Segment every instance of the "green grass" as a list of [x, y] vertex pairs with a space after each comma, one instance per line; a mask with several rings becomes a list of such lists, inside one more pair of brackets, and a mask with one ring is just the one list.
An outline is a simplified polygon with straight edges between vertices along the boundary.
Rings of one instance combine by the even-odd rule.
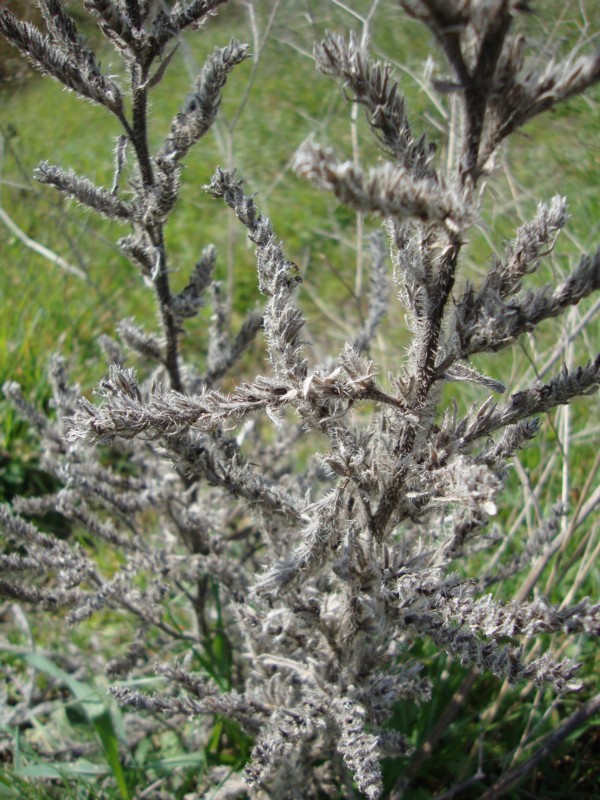
[[[243, 228], [202, 190], [217, 166], [236, 166], [306, 279], [302, 296], [316, 346], [327, 337], [335, 349], [355, 323], [364, 300], [356, 297], [357, 256], [355, 215], [293, 176], [288, 166], [296, 148], [310, 134], [351, 158], [350, 107], [332, 81], [317, 74], [304, 52], [325, 27], [359, 29], [358, 22], [333, 3], [307, 4], [288, 2], [280, 6], [263, 50], [251, 84], [253, 65], [248, 61], [233, 74], [226, 89], [219, 126], [187, 157], [182, 197], [167, 231], [175, 289], [181, 288], [204, 245], [217, 244], [219, 276], [234, 287], [234, 319], [257, 302], [256, 273]], [[155, 317], [153, 298], [114, 243], [126, 231], [101, 221], [32, 182], [30, 175], [37, 162], [48, 159], [110, 186], [113, 142], [120, 131], [104, 112], [80, 101], [51, 81], [34, 78], [1, 94], [0, 202], [15, 223], [30, 236], [88, 273], [87, 284], [64, 273], [28, 249], [0, 225], [0, 380], [17, 380], [39, 406], [48, 401], [45, 367], [49, 354], [57, 350], [70, 357], [74, 373], [87, 393], [105, 370], [96, 340], [100, 333], [112, 333], [117, 319], [129, 316], [153, 328]], [[123, 716], [90, 676], [76, 683], [53, 659], [25, 655], [27, 637], [17, 625], [11, 627], [15, 652], [2, 654], [3, 666], [21, 676], [29, 669], [37, 691], [47, 691], [51, 707], [33, 730], [5, 729], [1, 738], [11, 742], [11, 763], [0, 774], [0, 798], [130, 798], [154, 782], [176, 799], [194, 791], [199, 777], [211, 765], [237, 768], [249, 754], [250, 740], [227, 721], [215, 720], [205, 751], [186, 755], [176, 730], [132, 744], [124, 731]], [[491, 180], [482, 208], [482, 222], [468, 246], [468, 274], [477, 277], [539, 202], [559, 193], [568, 196], [571, 220], [553, 255], [533, 280], [552, 281], [581, 254], [597, 248], [600, 228], [600, 160], [596, 141], [600, 124], [600, 93], [596, 91], [527, 126], [513, 141]], [[477, 797], [512, 760], [530, 755], [529, 741], [520, 746], [525, 729], [534, 743], [567, 715], [576, 699], [557, 703], [528, 689], [501, 691], [497, 681], [483, 675], [476, 680], [436, 746], [434, 757], [423, 762], [408, 797], [415, 800], [432, 796], [476, 773], [481, 752], [486, 779], [466, 787], [459, 797]], [[524, 520], [507, 546], [507, 554], [522, 547], [523, 539], [540, 521], [524, 476], [535, 486], [562, 439], [566, 412], [572, 432], [569, 453], [556, 455], [556, 467], [544, 480], [538, 506], [547, 510], [568, 479], [571, 512], [597, 452], [597, 399], [591, 399], [556, 413], [522, 458], [523, 473], [510, 473], [500, 520], [508, 531], [525, 508]], [[232, 37], [251, 39], [247, 15], [240, 4], [211, 20], [204, 31], [189, 37], [152, 102], [156, 146], [160, 142], [191, 83], [188, 71], [216, 46]], [[526, 790], [537, 797], [565, 797], [566, 780], [571, 798], [592, 798], [598, 769], [598, 727], [589, 724], [526, 781]], [[6, 404], [0, 403], [0, 500], [51, 488], [38, 467], [35, 441]], [[414, 645], [428, 664], [434, 686], [432, 701], [420, 708], [399, 704], [393, 721], [411, 733], [417, 749], [427, 740], [467, 674], [462, 667], [423, 645]], [[550, 322], [507, 354], [478, 360], [483, 370], [514, 387], [548, 359], [565, 330], [562, 322]], [[418, 72], [431, 42], [414, 23], [395, 24], [395, 4], [381, 3], [371, 45], [408, 71]], [[580, 37], [577, 2], [542, 4], [539, 15], [526, 21], [537, 42], [557, 41], [563, 49]], [[557, 603], [576, 579], [580, 561], [573, 557], [598, 536], [592, 521], [575, 535], [553, 569], [549, 564], [539, 583]], [[70, 634], [79, 646], [127, 644], [129, 631], [122, 617], [106, 615], [100, 635], [84, 625]], [[383, 374], [397, 367], [398, 348], [408, 341], [401, 309], [387, 321], [377, 354]], [[225, 688], [230, 680], [227, 643], [217, 629], [196, 664]], [[402, 80], [419, 130], [428, 128], [428, 115], [443, 128], [447, 97], [436, 111], [404, 71]], [[65, 632], [30, 623], [37, 647], [50, 653], [64, 646]], [[44, 745], [83, 741], [86, 756], [50, 764]], [[196, 320], [184, 342], [185, 351], [202, 364], [207, 314]], [[573, 356], [578, 364], [598, 350], [599, 331], [597, 319], [583, 330]], [[599, 568], [590, 562], [576, 597], [599, 595]], [[576, 656], [584, 661], [589, 692], [596, 681], [598, 655], [589, 643]], [[461, 386], [456, 393], [461, 408], [484, 399], [486, 393]], [[360, 150], [366, 164], [378, 155], [359, 120]], [[389, 788], [407, 766], [403, 761], [384, 765]], [[272, 3], [258, 2], [256, 8], [259, 29], [264, 31]], [[521, 585], [522, 575], [497, 589], [509, 597]], [[592, 304], [591, 300], [569, 318], [574, 326]], [[236, 124], [232, 124], [247, 91], [249, 98]], [[117, 68], [115, 57], [107, 51], [102, 62]], [[566, 9], [557, 30], [549, 21]], [[317, 15], [311, 24], [305, 9]], [[442, 132], [432, 134], [444, 146]]]

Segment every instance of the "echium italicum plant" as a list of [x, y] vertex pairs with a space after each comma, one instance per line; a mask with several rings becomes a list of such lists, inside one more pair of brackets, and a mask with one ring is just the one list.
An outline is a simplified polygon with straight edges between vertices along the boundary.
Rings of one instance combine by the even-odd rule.
[[[252, 310], [234, 332], [214, 276], [216, 250], [207, 244], [181, 292], [172, 292], [165, 226], [175, 209], [184, 162], [215, 121], [226, 80], [251, 53], [234, 39], [212, 51], [159, 147], [149, 144], [149, 96], [168, 68], [182, 32], [199, 25], [226, 0], [194, 0], [167, 5], [143, 0], [84, 0], [124, 63], [120, 78], [105, 72], [61, 0], [41, 0], [47, 33], [0, 9], [0, 31], [40, 69], [120, 122], [113, 186], [104, 188], [60, 165], [40, 163], [34, 177], [127, 229], [119, 244], [156, 296], [160, 328], [152, 333], [129, 319], [117, 325], [119, 339], [102, 338], [110, 365], [92, 403], [69, 383], [64, 362], [55, 356], [50, 367], [55, 412], [49, 417], [29, 405], [15, 382], [3, 391], [41, 436], [45, 467], [62, 486], [55, 493], [2, 505], [1, 596], [79, 623], [107, 609], [125, 614], [138, 625], [130, 646], [104, 665], [117, 701], [137, 713], [197, 719], [200, 737], [216, 717], [233, 721], [253, 742], [241, 781], [231, 778], [229, 796], [288, 798], [382, 796], [382, 759], [407, 756], [412, 732], [389, 724], [397, 703], [426, 700], [432, 688], [414, 645], [419, 640], [470, 667], [509, 681], [573, 693], [580, 686], [577, 664], [544, 653], [525, 658], [523, 640], [558, 631], [598, 636], [600, 606], [587, 600], [556, 606], [526, 590], [504, 601], [495, 589], [531, 563], [545, 563], [567, 535], [557, 507], [512, 558], [492, 558], [503, 536], [500, 522], [492, 528], [510, 460], [536, 436], [542, 415], [598, 388], [600, 358], [507, 396], [502, 381], [482, 374], [471, 362], [475, 355], [502, 350], [600, 288], [600, 251], [584, 256], [556, 286], [523, 287], [552, 249], [568, 215], [564, 197], [542, 204], [476, 284], [459, 276], [469, 232], [477, 222], [483, 184], [505, 139], [535, 116], [582, 92], [600, 79], [600, 51], [533, 66], [518, 22], [535, 4], [516, 0], [403, 0], [398, 11], [428, 28], [447, 66], [437, 88], [451, 94], [459, 109], [452, 119], [451, 156], [441, 159], [429, 138], [415, 135], [392, 67], [369, 57], [366, 40], [331, 32], [313, 49], [318, 70], [338, 80], [350, 100], [359, 103], [382, 150], [379, 164], [365, 169], [311, 140], [295, 156], [295, 172], [357, 211], [381, 219], [382, 231], [373, 238], [369, 312], [351, 339], [316, 364], [297, 297], [301, 281], [297, 266], [237, 174], [217, 167], [206, 191], [244, 226], [255, 251], [262, 310]], [[391, 306], [394, 325], [408, 322], [412, 338], [386, 377], [370, 357], [372, 342]], [[180, 345], [186, 324], [206, 303], [214, 303], [204, 365], [187, 361]], [[241, 383], [232, 371], [258, 335], [268, 354], [269, 366]], [[88, 534], [77, 541], [43, 532], [30, 520], [52, 510]], [[467, 382], [478, 384], [482, 399], [461, 416], [454, 399]], [[152, 694], [132, 688], [131, 675], [163, 675], [164, 689]], [[118, 554], [107, 569], [83, 543], [97, 540]], [[138, 376], [127, 364], [129, 351], [143, 357], [149, 368]], [[227, 677], [213, 665], [226, 647]]]

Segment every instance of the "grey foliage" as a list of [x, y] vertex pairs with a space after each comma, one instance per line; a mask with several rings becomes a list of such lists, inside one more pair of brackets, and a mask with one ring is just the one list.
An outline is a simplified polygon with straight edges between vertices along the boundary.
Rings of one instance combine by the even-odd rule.
[[315, 56], [319, 69], [324, 73], [342, 79], [351, 93], [351, 97], [364, 106], [368, 114], [369, 122], [375, 132], [380, 132], [382, 144], [390, 150], [396, 161], [417, 177], [429, 177], [435, 180], [436, 174], [431, 164], [435, 148], [423, 138], [415, 139], [407, 114], [405, 101], [390, 66], [371, 61], [365, 47], [360, 44], [352, 34], [347, 40], [340, 36], [330, 33], [323, 42], [315, 46]]
[[332, 149], [321, 147], [313, 143], [308, 143], [297, 153], [295, 167], [298, 174], [310, 180], [319, 188], [332, 191], [339, 200], [363, 212], [377, 213], [384, 217], [400, 221], [415, 218], [425, 221], [446, 223], [450, 229], [457, 229], [462, 222], [461, 218], [467, 209], [447, 186], [429, 176], [422, 177], [420, 170], [414, 171], [387, 161], [383, 166], [369, 169], [367, 175], [349, 161], [339, 162]]
[[206, 62], [192, 90], [188, 96], [181, 111], [171, 125], [171, 132], [163, 149], [166, 158], [181, 159], [188, 151], [212, 126], [216, 118], [221, 99], [221, 91], [231, 70], [247, 57], [247, 47], [232, 39], [228, 47], [216, 49]]
[[[236, 40], [210, 54], [162, 145], [153, 153], [147, 133], [149, 95], [170, 64], [180, 32], [204, 21], [224, 0], [177, 1], [169, 9], [141, 0], [86, 0], [85, 5], [128, 66], [130, 105], [125, 110], [120, 87], [102, 73], [62, 2], [44, 0], [47, 36], [0, 9], [0, 31], [47, 73], [115, 114], [122, 124], [111, 191], [60, 167], [41, 164], [35, 177], [101, 214], [130, 226], [119, 244], [157, 300], [159, 331], [131, 319], [115, 324], [121, 341], [102, 340], [111, 365], [91, 400], [71, 385], [62, 359], [50, 365], [54, 413], [46, 415], [29, 403], [13, 381], [3, 391], [43, 442], [43, 465], [61, 484], [52, 494], [0, 504], [6, 548], [0, 556], [0, 596], [79, 623], [106, 609], [125, 614], [135, 624], [131, 641], [103, 666], [111, 679], [156, 672], [165, 684], [152, 695], [118, 683], [110, 690], [120, 703], [140, 713], [194, 720], [228, 716], [254, 740], [244, 774], [250, 798], [331, 796], [345, 786], [349, 796], [382, 796], [381, 758], [409, 755], [411, 731], [390, 729], [395, 703], [426, 701], [432, 690], [424, 666], [410, 652], [416, 640], [465, 665], [508, 680], [566, 692], [579, 688], [577, 665], [544, 652], [528, 658], [522, 644], [541, 633], [598, 636], [599, 604], [586, 599], [558, 606], [542, 595], [522, 602], [491, 591], [555, 547], [564, 509], [553, 508], [519, 551], [475, 575], [472, 556], [495, 543], [489, 523], [498, 513], [510, 460], [538, 434], [540, 416], [596, 391], [600, 382], [600, 357], [506, 395], [512, 381], [481, 372], [471, 356], [498, 351], [600, 289], [600, 250], [585, 256], [557, 286], [522, 288], [552, 250], [568, 215], [563, 197], [542, 204], [476, 284], [460, 278], [469, 232], [478, 219], [482, 179], [501, 141], [530, 117], [589, 87], [600, 78], [597, 53], [530, 69], [522, 36], [512, 33], [527, 2], [406, 0], [399, 5], [431, 30], [451, 74], [438, 88], [457, 93], [460, 118], [452, 132], [460, 156], [453, 168], [437, 159], [434, 146], [413, 132], [406, 103], [390, 66], [370, 59], [365, 42], [331, 33], [314, 49], [319, 70], [339, 80], [349, 99], [359, 103], [383, 152], [383, 163], [364, 168], [311, 141], [295, 157], [295, 171], [355, 210], [375, 216], [383, 228], [371, 240], [368, 311], [349, 339], [317, 364], [298, 296], [302, 283], [298, 268], [236, 173], [217, 167], [206, 191], [243, 225], [254, 248], [261, 304], [236, 323], [216, 274], [218, 253], [207, 245], [180, 293], [172, 292], [165, 229], [180, 196], [181, 162], [214, 124], [227, 77], [249, 54]], [[94, 557], [93, 546], [45, 533], [28, 518], [56, 511], [115, 555], [110, 568]], [[412, 337], [406, 351], [395, 351], [387, 377], [376, 362], [375, 336], [385, 337], [406, 316]], [[213, 309], [202, 359], [186, 354], [184, 333], [205, 304]], [[220, 684], [205, 669], [215, 635], [230, 654], [231, 672]], [[232, 371], [262, 333], [266, 356], [243, 381]], [[455, 400], [470, 383], [483, 398], [461, 414]], [[398, 298], [391, 296], [390, 261]], [[130, 367], [131, 350], [143, 363]]]
[[106, 217], [122, 221], [128, 221], [132, 214], [131, 209], [113, 193], [96, 186], [89, 180], [79, 176], [71, 170], [66, 171], [59, 167], [51, 165], [43, 161], [34, 172], [34, 176], [39, 182], [51, 185], [66, 195], [76, 199], [81, 203]]
[[222, 198], [249, 230], [249, 238], [256, 246], [259, 289], [268, 299], [264, 314], [264, 328], [272, 364], [277, 376], [292, 378], [296, 381], [306, 376], [306, 363], [302, 353], [302, 341], [299, 335], [304, 325], [304, 320], [299, 308], [293, 302], [294, 291], [300, 281], [295, 265], [287, 260], [268, 219], [259, 214], [253, 199], [243, 193], [242, 182], [226, 171], [218, 169], [207, 189], [214, 198]]
[[180, 293], [172, 298], [172, 307], [176, 316], [182, 319], [194, 317], [205, 302], [204, 293], [211, 283], [216, 260], [216, 249], [211, 245], [204, 249], [199, 260], [195, 266], [188, 284]]
[[388, 277], [388, 269], [386, 255], [386, 244], [383, 232], [377, 232], [371, 236], [371, 267], [369, 273], [369, 307], [368, 314], [363, 324], [351, 342], [352, 348], [359, 352], [364, 351], [368, 352], [369, 348], [375, 337], [377, 329], [388, 312], [390, 289]]
[[33, 24], [20, 21], [8, 10], [4, 8], [0, 9], [0, 33], [10, 42], [28, 56], [36, 68], [59, 81], [82, 97], [105, 106], [119, 117], [122, 113], [123, 101], [121, 91], [114, 81], [102, 74], [93, 54], [78, 34], [75, 24], [59, 3], [43, 3], [47, 8], [46, 19], [51, 19], [47, 36], [43, 35]]

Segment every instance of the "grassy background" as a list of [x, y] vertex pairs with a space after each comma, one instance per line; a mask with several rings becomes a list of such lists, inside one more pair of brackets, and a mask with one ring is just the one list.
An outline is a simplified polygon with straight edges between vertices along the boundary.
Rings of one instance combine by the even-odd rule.
[[[294, 177], [289, 168], [295, 149], [310, 134], [350, 158], [356, 145], [365, 164], [378, 157], [364, 124], [331, 81], [315, 72], [309, 52], [325, 28], [360, 31], [370, 3], [352, 0], [353, 15], [340, 2], [262, 1], [250, 6], [234, 2], [199, 33], [188, 36], [152, 101], [154, 145], [159, 145], [207, 52], [235, 37], [250, 42], [254, 58], [235, 70], [226, 89], [219, 124], [187, 158], [182, 197], [167, 232], [175, 290], [182, 287], [203, 246], [217, 245], [219, 277], [233, 290], [233, 320], [258, 301], [255, 270], [243, 228], [202, 190], [217, 166], [236, 167], [304, 275], [301, 299], [309, 317], [315, 353], [338, 348], [364, 312], [366, 234], [376, 227]], [[105, 370], [96, 339], [127, 315], [153, 328], [155, 315], [152, 296], [114, 243], [126, 231], [97, 219], [30, 180], [33, 168], [43, 159], [74, 169], [104, 185], [111, 185], [113, 140], [121, 132], [102, 110], [80, 102], [54, 82], [33, 77], [7, 80], [18, 60], [6, 66], [0, 102], [0, 205], [21, 230], [86, 273], [86, 282], [67, 274], [24, 246], [18, 237], [0, 224], [0, 380], [17, 380], [40, 405], [48, 401], [44, 364], [56, 349], [70, 357], [74, 373], [87, 393]], [[0, 612], [10, 631], [2, 665], [14, 688], [6, 690], [7, 707], [26, 675], [47, 691], [49, 710], [33, 728], [4, 728], [8, 769], [0, 775], [0, 797], [131, 797], [152, 785], [178, 798], [194, 792], [198, 773], [215, 764], [235, 768], [247, 757], [249, 741], [238, 731], [217, 720], [203, 752], [183, 753], [177, 733], [167, 728], [161, 737], [125, 737], [122, 713], [106, 702], [102, 678], [89, 675], [74, 683], [63, 660], [64, 632], [43, 627], [23, 610], [7, 605]], [[458, 797], [477, 797], [498, 775], [533, 752], [540, 741], [580, 699], [559, 699], [527, 687], [511, 692], [486, 675], [477, 677], [425, 647], [421, 654], [434, 681], [434, 698], [426, 707], [398, 706], [394, 723], [411, 734], [416, 747], [435, 741], [435, 758], [414, 760], [412, 799], [442, 795], [449, 786], [466, 782]], [[556, 280], [580, 254], [598, 247], [600, 160], [596, 137], [600, 128], [600, 96], [597, 90], [528, 125], [499, 160], [482, 205], [481, 223], [468, 246], [465, 273], [477, 277], [539, 202], [559, 193], [568, 196], [571, 221], [556, 250], [533, 280]], [[510, 476], [501, 517], [509, 553], [519, 549], [554, 500], [563, 496], [572, 511], [580, 500], [598, 450], [598, 402], [591, 399], [555, 413]], [[371, 27], [371, 48], [397, 65], [417, 130], [432, 130], [443, 156], [450, 107], [446, 98], [433, 98], [412, 79], [420, 74], [432, 42], [419, 26], [401, 19], [392, 1], [380, 3]], [[559, 322], [548, 322], [509, 353], [481, 361], [482, 368], [514, 389], [525, 384], [555, 355], [554, 374], [563, 360], [584, 361], [598, 349], [598, 323], [590, 319], [574, 346], [566, 345], [566, 333], [577, 327], [593, 304], [591, 300]], [[598, 728], [590, 724], [532, 775], [514, 797], [593, 797], [598, 769]], [[537, 584], [557, 603], [574, 587], [575, 597], [598, 596], [600, 577], [595, 556], [599, 524], [593, 520], [575, 532], [567, 548]], [[0, 494], [8, 500], [14, 493], [43, 491], [51, 482], [36, 466], [37, 446], [6, 404], [0, 402]], [[551, 49], [559, 56], [573, 44], [589, 40], [592, 33], [580, 3], [550, 1], [524, 21], [541, 55]], [[406, 341], [401, 308], [393, 310], [377, 342], [382, 374], [397, 367], [398, 350]], [[106, 617], [101, 632], [84, 627], [72, 634], [80, 644], [109, 649], [129, 635], [124, 620]], [[592, 692], [599, 660], [593, 642], [557, 642], [564, 653], [583, 661], [588, 690]], [[185, 353], [202, 362], [206, 317], [198, 318], [184, 341]], [[43, 755], [72, 740], [81, 741], [81, 756], [50, 765]], [[386, 763], [386, 782], [391, 787], [407, 765]], [[463, 407], [482, 396], [462, 387], [457, 399]], [[115, 71], [120, 69], [115, 55], [106, 50], [101, 61]], [[215, 661], [203, 666], [222, 677], [228, 665]], [[499, 588], [508, 598], [520, 585], [513, 581]], [[34, 641], [38, 658], [23, 654]], [[252, 369], [264, 358], [258, 347]], [[102, 46], [93, 28], [85, 31]], [[479, 767], [486, 777], [472, 781]], [[549, 642], [531, 642], [532, 651]], [[465, 698], [453, 707], [459, 689]]]

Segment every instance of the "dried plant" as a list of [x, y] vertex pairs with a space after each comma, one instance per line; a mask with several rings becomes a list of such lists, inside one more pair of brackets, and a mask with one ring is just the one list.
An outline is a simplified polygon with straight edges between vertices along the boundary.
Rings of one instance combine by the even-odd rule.
[[[577, 665], [545, 653], [528, 660], [520, 645], [541, 632], [599, 635], [600, 604], [585, 600], [558, 608], [541, 596], [503, 601], [487, 590], [529, 564], [562, 536], [559, 509], [512, 563], [472, 572], [475, 556], [498, 542], [488, 534], [505, 483], [507, 463], [537, 434], [539, 416], [598, 389], [600, 358], [500, 399], [504, 382], [479, 373], [471, 357], [511, 346], [545, 319], [560, 315], [600, 288], [600, 251], [584, 256], [560, 285], [523, 289], [527, 277], [551, 251], [567, 217], [564, 197], [543, 204], [477, 284], [457, 280], [469, 231], [478, 218], [481, 189], [502, 141], [531, 119], [600, 80], [600, 51], [533, 69], [518, 24], [531, 5], [520, 0], [402, 0], [402, 10], [430, 29], [450, 73], [437, 87], [455, 94], [460, 110], [452, 135], [457, 157], [444, 168], [433, 144], [413, 132], [402, 93], [389, 65], [372, 60], [365, 41], [332, 33], [314, 48], [317, 68], [339, 80], [349, 97], [361, 105], [385, 157], [376, 167], [362, 168], [313, 141], [300, 148], [295, 161], [296, 172], [354, 209], [381, 217], [391, 252], [394, 287], [411, 327], [411, 344], [392, 375], [381, 376], [369, 352], [391, 296], [383, 234], [373, 240], [370, 314], [352, 340], [320, 364], [314, 364], [297, 295], [301, 280], [296, 266], [237, 174], [218, 168], [206, 190], [244, 225], [255, 250], [262, 311], [251, 311], [235, 333], [214, 277], [215, 249], [207, 246], [181, 293], [172, 293], [164, 229], [178, 199], [182, 162], [214, 123], [227, 77], [250, 54], [235, 40], [210, 54], [162, 145], [153, 153], [148, 140], [148, 101], [186, 28], [199, 26], [224, 0], [177, 2], [168, 10], [146, 0], [84, 0], [123, 60], [128, 81], [106, 74], [60, 0], [42, 0], [47, 34], [0, 9], [0, 31], [44, 72], [116, 117], [121, 125], [113, 186], [108, 189], [59, 166], [42, 163], [35, 177], [96, 212], [130, 228], [119, 244], [155, 293], [161, 328], [154, 334], [128, 319], [117, 328], [123, 345], [104, 340], [111, 366], [92, 403], [71, 386], [59, 356], [50, 362], [55, 414], [49, 418], [28, 404], [16, 383], [6, 384], [5, 393], [41, 436], [45, 468], [62, 482], [58, 493], [0, 506], [4, 541], [0, 594], [39, 609], [64, 612], [72, 624], [111, 608], [138, 621], [130, 650], [104, 664], [112, 679], [155, 670], [167, 681], [163, 691], [148, 695], [122, 680], [110, 689], [121, 704], [167, 716], [233, 719], [255, 741], [240, 795], [280, 798], [382, 796], [381, 758], [407, 755], [411, 732], [388, 727], [396, 701], [427, 699], [431, 683], [410, 650], [416, 640], [425, 640], [462, 663], [515, 683], [523, 681], [565, 692], [578, 689]], [[94, 557], [94, 547], [44, 533], [27, 517], [55, 511], [119, 555], [107, 570]], [[186, 322], [212, 301], [214, 312], [204, 370], [186, 360], [180, 344]], [[268, 371], [225, 390], [222, 382], [261, 331], [270, 362]], [[229, 668], [220, 683], [192, 667], [213, 656], [216, 637], [229, 648]], [[479, 385], [483, 400], [461, 417], [451, 399], [465, 380]], [[150, 366], [143, 379], [127, 366], [127, 350], [139, 354]]]

